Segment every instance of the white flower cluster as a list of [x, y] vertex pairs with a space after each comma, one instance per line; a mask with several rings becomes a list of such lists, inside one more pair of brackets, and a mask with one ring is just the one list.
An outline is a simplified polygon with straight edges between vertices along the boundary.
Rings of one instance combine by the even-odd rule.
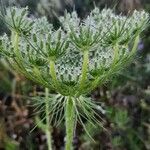
[[[76, 12], [70, 13], [72, 14], [66, 13], [65, 17], [60, 17], [61, 28], [57, 30], [54, 29], [53, 25], [49, 24], [45, 17], [38, 19], [32, 20], [32, 21], [28, 18], [27, 9], [23, 9], [11, 8], [7, 13], [5, 18], [9, 25], [11, 29], [16, 32], [20, 32], [19, 49], [21, 56], [20, 61], [22, 61], [27, 72], [34, 75], [34, 68], [38, 68], [38, 69], [42, 75], [51, 78], [49, 74], [49, 70], [51, 69], [49, 65], [49, 61], [53, 60], [55, 62], [55, 66], [57, 78], [60, 83], [67, 84], [78, 84], [82, 73], [83, 61], [84, 61], [83, 56], [85, 51], [88, 51], [88, 69], [87, 76], [89, 81], [103, 74], [100, 70], [110, 70], [114, 64], [120, 61], [127, 62], [123, 58], [130, 56], [131, 48], [134, 44], [135, 39], [145, 28], [148, 22], [149, 16], [146, 12], [142, 11], [140, 12], [134, 11], [133, 15], [129, 16], [116, 15], [111, 9], [105, 9], [101, 11], [97, 8], [96, 8], [88, 15], [86, 19], [81, 20], [78, 16]], [[12, 47], [13, 47], [8, 37], [5, 34], [0, 40], [0, 44], [1, 53], [6, 55], [8, 58], [17, 57]], [[100, 73], [93, 74], [98, 71]]]
[[[89, 66], [89, 74], [93, 71], [98, 70], [102, 68], [107, 68], [111, 67], [112, 64], [114, 59], [114, 48], [115, 44], [118, 44], [118, 50], [119, 48], [118, 54], [120, 59], [124, 55], [128, 55], [130, 51], [130, 45], [135, 37], [136, 31], [139, 30], [139, 31], [138, 35], [146, 27], [149, 16], [146, 12], [143, 11], [139, 12], [135, 10], [132, 16], [127, 16], [117, 15], [110, 9], [105, 9], [101, 11], [97, 8], [95, 8], [86, 19], [82, 20], [79, 19], [76, 12], [74, 12], [71, 14], [66, 14], [66, 16], [60, 18], [63, 27], [71, 36], [73, 31], [76, 36], [73, 40], [75, 40], [75, 42], [71, 40], [72, 44], [73, 42], [73, 47], [71, 48], [69, 53], [65, 56], [61, 58], [63, 63], [58, 63], [60, 64], [60, 68], [64, 68], [62, 70], [63, 70], [62, 75], [65, 74], [64, 78], [66, 78], [66, 80], [71, 79], [67, 77], [72, 75], [72, 80], [76, 80], [81, 75], [82, 63], [83, 62], [82, 55], [81, 50], [80, 52], [81, 47], [75, 43], [78, 40], [82, 39], [83, 43], [87, 38], [89, 32], [90, 36], [91, 40], [90, 38], [87, 44], [85, 41], [85, 48], [92, 40], [94, 44], [90, 47], [89, 52], [89, 59], [90, 57]], [[98, 36], [98, 41], [94, 39], [94, 36]], [[81, 37], [81, 32], [83, 32], [83, 37]], [[68, 76], [66, 76], [67, 74], [66, 73], [68, 72]], [[61, 69], [59, 72], [61, 73]]]
[[50, 32], [51, 34], [53, 27], [53, 25], [48, 22], [46, 17], [43, 17], [39, 19], [36, 19], [36, 21], [34, 21], [34, 23], [32, 27], [32, 32], [38, 33], [42, 33], [40, 34], [44, 33], [43, 34], [48, 32], [49, 33]]
[[10, 9], [9, 7], [6, 11], [6, 15], [4, 17], [3, 15], [6, 25], [10, 28], [12, 29], [10, 30], [18, 30], [18, 32], [23, 33], [25, 35], [29, 33], [32, 27], [33, 23], [32, 18], [31, 20], [28, 16], [28, 7], [24, 8], [20, 8], [12, 7]]
[[12, 50], [13, 48], [11, 42], [8, 37], [7, 34], [2, 35], [4, 36], [0, 36], [0, 52], [3, 56], [7, 56], [12, 57], [14, 56]]

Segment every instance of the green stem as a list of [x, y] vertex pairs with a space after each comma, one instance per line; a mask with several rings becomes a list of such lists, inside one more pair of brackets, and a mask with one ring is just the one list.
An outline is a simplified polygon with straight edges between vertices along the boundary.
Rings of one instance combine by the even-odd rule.
[[46, 120], [46, 129], [45, 133], [46, 131], [47, 142], [48, 150], [52, 150], [52, 141], [50, 129], [51, 129], [50, 123], [49, 112], [49, 103], [48, 98], [49, 92], [48, 88], [45, 88], [45, 104], [46, 108], [45, 106]]
[[20, 62], [21, 58], [21, 55], [19, 49], [19, 37], [18, 33], [13, 33], [11, 34], [15, 37], [14, 40], [14, 47], [13, 45], [15, 53], [17, 57], [19, 60]]
[[52, 59], [50, 62], [50, 73], [54, 83], [56, 87], [60, 87], [58, 86], [59, 84], [57, 78], [55, 67], [55, 63]]
[[38, 82], [37, 78], [29, 73], [27, 71], [25, 68], [24, 64], [23, 63], [23, 59], [21, 53], [19, 49], [19, 42], [20, 38], [18, 33], [13, 31], [12, 32], [11, 37], [12, 43], [14, 50], [14, 52], [16, 56], [16, 61], [15, 59], [16, 64], [12, 64], [12, 66], [20, 72], [20, 73], [25, 74], [26, 77], [33, 80], [33, 81]]
[[82, 70], [80, 84], [80, 88], [82, 89], [83, 88], [87, 78], [87, 74], [89, 61], [89, 53], [87, 49], [85, 52], [84, 50], [83, 59]]
[[75, 110], [73, 104], [73, 99], [72, 101], [71, 97], [68, 97], [67, 101], [66, 102], [65, 118], [66, 124], [66, 141], [65, 150], [72, 150], [73, 148], [72, 144], [73, 142], [74, 133], [75, 127]]
[[40, 83], [41, 83], [47, 87], [48, 87], [49, 84], [43, 79], [42, 74], [38, 67], [34, 66], [33, 71], [33, 72]]
[[134, 44], [132, 50], [131, 49], [131, 54], [134, 54], [136, 52], [139, 42], [139, 40], [140, 38], [138, 34], [135, 38]]
[[114, 47], [114, 58], [113, 63], [114, 65], [117, 61], [119, 57], [118, 54], [119, 56], [119, 45], [117, 43]]

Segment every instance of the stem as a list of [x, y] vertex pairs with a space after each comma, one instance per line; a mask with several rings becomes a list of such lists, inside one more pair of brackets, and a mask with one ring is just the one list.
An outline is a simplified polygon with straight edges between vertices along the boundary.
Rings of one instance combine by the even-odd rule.
[[33, 72], [38, 80], [38, 82], [39, 80], [41, 84], [42, 82], [47, 88], [49, 84], [44, 80], [40, 71], [38, 67], [34, 66], [33, 71]]
[[12, 34], [14, 37], [14, 47], [13, 45], [14, 49], [16, 55], [20, 62], [21, 59], [21, 55], [19, 49], [19, 36], [17, 32], [16, 33], [12, 33]]
[[118, 46], [120, 45], [116, 44], [114, 47], [114, 58], [113, 63], [114, 65], [117, 61], [119, 57], [118, 54], [119, 56], [119, 47]]
[[50, 62], [50, 73], [54, 83], [56, 87], [58, 87], [58, 83], [59, 85], [57, 78], [55, 67], [55, 63], [52, 59]]
[[139, 40], [140, 38], [138, 34], [135, 39], [133, 47], [131, 51], [132, 54], [134, 54], [137, 49], [139, 42]]
[[13, 43], [11, 44], [13, 44], [14, 52], [16, 56], [16, 61], [19, 65], [19, 66], [23, 72], [26, 72], [24, 65], [22, 63], [22, 58], [21, 54], [19, 50], [19, 39], [20, 41], [19, 36], [17, 32], [12, 32], [12, 38], [11, 36], [12, 40]]
[[65, 150], [71, 150], [73, 149], [72, 142], [73, 144], [73, 139], [75, 127], [75, 110], [73, 104], [73, 99], [72, 101], [71, 97], [68, 97], [67, 101], [66, 102], [65, 118], [66, 120], [66, 141]]
[[27, 69], [26, 71], [25, 67], [23, 63], [23, 59], [20, 51], [19, 50], [19, 42], [20, 38], [18, 33], [13, 31], [12, 30], [11, 37], [12, 43], [14, 50], [14, 52], [16, 56], [16, 60], [14, 61], [18, 64], [14, 65], [16, 64], [11, 65], [16, 69], [23, 74], [25, 74], [26, 77], [33, 80], [33, 81], [38, 82], [39, 82], [36, 77], [27, 72]]
[[52, 142], [50, 129], [51, 129], [49, 122], [50, 124], [49, 111], [49, 106], [48, 102], [49, 104], [48, 97], [49, 92], [48, 88], [45, 88], [45, 104], [46, 108], [45, 106], [46, 120], [46, 131], [45, 129], [47, 140], [48, 150], [52, 150]]
[[82, 71], [80, 83], [80, 88], [83, 88], [86, 80], [87, 78], [88, 65], [89, 61], [89, 52], [86, 50], [85, 49], [83, 56], [83, 58]]

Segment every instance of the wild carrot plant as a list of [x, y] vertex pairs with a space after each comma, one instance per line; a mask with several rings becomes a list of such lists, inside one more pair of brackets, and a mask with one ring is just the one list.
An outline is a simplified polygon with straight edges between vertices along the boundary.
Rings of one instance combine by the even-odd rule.
[[[2, 11], [1, 16], [11, 32], [11, 36], [4, 34], [0, 39], [0, 54], [11, 64], [13, 68], [38, 84], [44, 86], [46, 89], [46, 112], [47, 124], [54, 123], [54, 125], [58, 125], [63, 120], [65, 120], [66, 132], [66, 144], [65, 146], [66, 150], [72, 150], [73, 148], [72, 143], [77, 122], [78, 121], [82, 124], [84, 129], [88, 133], [84, 124], [83, 119], [88, 121], [93, 125], [96, 123], [101, 125], [101, 120], [98, 113], [100, 108], [92, 99], [87, 96], [92, 90], [109, 80], [129, 63], [130, 63], [136, 53], [137, 48], [141, 32], [147, 27], [149, 15], [143, 11], [139, 12], [135, 10], [131, 16], [116, 15], [111, 9], [104, 9], [101, 11], [96, 7], [85, 19], [81, 20], [75, 11], [71, 13], [66, 13], [64, 17], [59, 18], [61, 26], [59, 29], [55, 29], [52, 24], [49, 23], [45, 17], [37, 19], [32, 19], [28, 17], [28, 8], [19, 8], [13, 7], [6, 10]], [[48, 95], [48, 89], [55, 92], [55, 94]], [[45, 103], [44, 102], [43, 98], [39, 102], [39, 104]], [[50, 145], [48, 149], [52, 149]], [[51, 134], [48, 131], [47, 134]]]

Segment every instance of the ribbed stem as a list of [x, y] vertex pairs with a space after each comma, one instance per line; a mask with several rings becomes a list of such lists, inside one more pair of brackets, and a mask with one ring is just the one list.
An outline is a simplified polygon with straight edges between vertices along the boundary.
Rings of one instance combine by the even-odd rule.
[[85, 52], [84, 50], [83, 59], [82, 70], [80, 84], [80, 88], [83, 88], [87, 78], [87, 74], [89, 61], [89, 53], [87, 49]]
[[45, 88], [45, 104], [46, 108], [45, 106], [46, 120], [46, 131], [45, 129], [47, 141], [48, 150], [52, 150], [52, 141], [50, 129], [51, 129], [50, 123], [49, 112], [49, 106], [48, 102], [49, 104], [48, 98], [49, 92], [48, 88]]
[[73, 104], [73, 99], [72, 101], [71, 97], [68, 97], [67, 101], [66, 102], [65, 118], [66, 124], [66, 141], [65, 150], [72, 150], [73, 148], [72, 144], [73, 142], [74, 133], [75, 127], [75, 110]]

